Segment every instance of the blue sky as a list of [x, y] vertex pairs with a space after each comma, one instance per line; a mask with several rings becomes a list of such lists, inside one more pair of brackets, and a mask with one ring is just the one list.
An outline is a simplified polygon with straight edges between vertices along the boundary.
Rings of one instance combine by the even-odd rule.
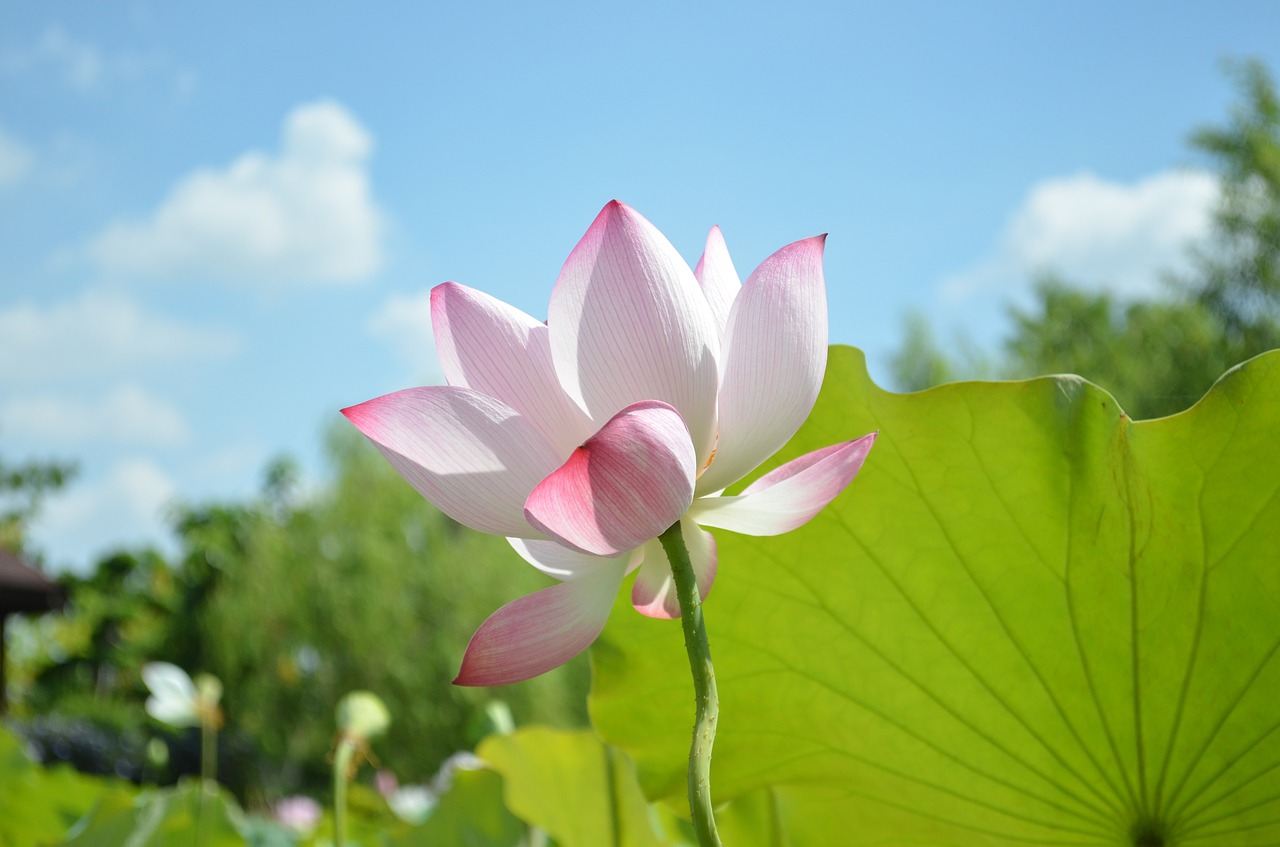
[[1220, 60], [1253, 55], [1280, 69], [1280, 7], [1270, 3], [884, 4], [641, 3], [451, 4], [5, 2], [0, 10], [0, 456], [76, 458], [83, 472], [73, 488], [49, 503], [33, 535], [53, 566], [82, 568], [111, 545], [166, 541], [162, 511], [168, 502], [250, 494], [270, 456], [289, 452], [320, 480], [321, 434], [339, 407], [434, 377], [425, 292], [448, 278], [483, 289], [541, 318], [560, 265], [601, 206], [616, 196], [640, 210], [694, 263], [711, 224], [721, 225], [742, 274], [782, 244], [825, 231], [832, 341], [863, 347], [880, 375], [909, 308], [989, 346], [1001, 337], [1005, 301], [1024, 296], [1033, 271], [1054, 266], [1082, 283], [1140, 295], [1203, 234], [1217, 188], [1184, 142], [1192, 127], [1225, 119], [1234, 95]]

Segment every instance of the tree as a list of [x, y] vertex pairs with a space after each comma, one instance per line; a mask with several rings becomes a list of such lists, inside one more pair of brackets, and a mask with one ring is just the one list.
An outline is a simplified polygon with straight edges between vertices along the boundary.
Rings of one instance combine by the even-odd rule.
[[[1226, 369], [1280, 344], [1280, 101], [1266, 69], [1256, 61], [1234, 67], [1242, 98], [1228, 126], [1201, 128], [1191, 138], [1192, 145], [1209, 155], [1223, 188], [1223, 202], [1215, 213], [1211, 242], [1197, 251], [1194, 274], [1171, 282], [1161, 297], [1123, 302], [1111, 294], [1083, 291], [1053, 274], [1036, 282], [1033, 304], [1028, 308], [1009, 307], [1013, 325], [996, 372], [1008, 378], [1025, 378], [1046, 373], [1077, 373], [1109, 390], [1133, 418], [1169, 415], [1194, 404]], [[899, 388], [919, 389], [959, 375], [978, 376], [971, 352], [948, 356], [933, 342], [928, 326], [909, 322], [907, 340], [893, 358], [893, 375]]]
[[218, 534], [185, 535], [185, 569], [200, 559], [214, 563], [220, 575], [200, 622], [205, 662], [197, 669], [210, 671], [224, 681], [228, 725], [252, 736], [282, 769], [269, 780], [290, 788], [325, 777], [332, 738], [333, 705], [349, 690], [366, 689], [379, 694], [394, 715], [380, 760], [407, 779], [426, 779], [447, 756], [478, 741], [471, 732], [491, 698], [501, 697], [521, 720], [584, 725], [588, 676], [584, 657], [556, 672], [498, 691], [457, 688], [451, 684], [468, 639], [481, 622], [503, 603], [550, 583], [500, 539], [466, 530], [426, 503], [365, 440], [343, 427], [328, 439], [335, 473], [332, 484], [298, 503], [280, 495], [245, 513], [245, 521]]
[[271, 797], [303, 789], [322, 792], [328, 781], [335, 705], [347, 691], [368, 688], [384, 700], [394, 715], [390, 732], [378, 750], [382, 763], [407, 780], [426, 780], [446, 757], [477, 742], [491, 699], [506, 700], [519, 721], [583, 726], [588, 675], [585, 657], [537, 679], [497, 691], [458, 688], [450, 684], [472, 631], [503, 603], [550, 583], [500, 539], [468, 531], [425, 503], [366, 441], [344, 427], [328, 439], [334, 478], [303, 497], [290, 464], [279, 460], [268, 467], [262, 495], [237, 502], [199, 504], [180, 509], [173, 519], [181, 550], [172, 564], [153, 551], [120, 551], [101, 560], [88, 578], [67, 577], [70, 611], [39, 633], [43, 640], [24, 676], [35, 680], [23, 707], [28, 714], [54, 712], [118, 736], [139, 735], [145, 724], [140, 667], [149, 660], [168, 660], [191, 672], [210, 672], [223, 681], [227, 734], [256, 748], [265, 764], [261, 785]]
[[1195, 403], [1222, 373], [1235, 363], [1218, 319], [1195, 299], [1152, 300], [1121, 303], [1110, 294], [1081, 291], [1050, 275], [1037, 282], [1035, 308], [1026, 311], [1010, 308], [1015, 328], [1004, 346], [1007, 358], [1004, 373], [1013, 379], [1052, 373], [1078, 373], [1112, 392], [1130, 416], [1138, 419], [1158, 417], [1180, 411]]
[[1192, 134], [1192, 145], [1210, 156], [1223, 184], [1223, 203], [1215, 217], [1215, 237], [1212, 246], [1199, 254], [1198, 277], [1186, 282], [1196, 298], [1223, 321], [1227, 345], [1233, 348], [1236, 361], [1280, 345], [1280, 100], [1265, 66], [1257, 60], [1230, 65], [1242, 97], [1227, 127], [1204, 127]]
[[956, 351], [950, 354], [939, 344], [927, 319], [919, 311], [911, 311], [903, 319], [904, 340], [901, 347], [891, 355], [889, 364], [891, 380], [898, 389], [904, 391], [916, 391], [961, 378], [981, 378], [991, 373], [991, 364], [983, 353], [961, 336], [954, 339]]
[[26, 527], [48, 494], [60, 489], [74, 478], [77, 469], [74, 463], [62, 461], [29, 461], [12, 465], [0, 458], [0, 545], [15, 551], [23, 551]]

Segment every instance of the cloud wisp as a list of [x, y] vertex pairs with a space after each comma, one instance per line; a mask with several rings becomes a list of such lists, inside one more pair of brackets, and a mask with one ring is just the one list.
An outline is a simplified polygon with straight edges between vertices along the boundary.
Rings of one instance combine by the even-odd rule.
[[92, 89], [101, 82], [107, 71], [108, 62], [96, 47], [72, 36], [58, 25], [50, 25], [33, 43], [25, 47], [10, 47], [0, 52], [0, 68], [10, 75], [36, 70], [45, 67], [54, 68], [68, 86], [81, 91]]
[[44, 391], [14, 396], [0, 401], [0, 431], [6, 436], [42, 446], [75, 447], [97, 443], [130, 444], [171, 447], [184, 445], [191, 439], [188, 421], [176, 407], [133, 384], [123, 384], [97, 397]]
[[424, 384], [443, 383], [444, 379], [435, 346], [431, 315], [430, 290], [425, 290], [415, 294], [396, 293], [389, 296], [366, 321], [365, 329], [373, 338], [388, 345], [405, 368], [411, 380]]
[[106, 50], [94, 42], [75, 36], [59, 24], [50, 24], [35, 39], [24, 44], [12, 44], [0, 49], [0, 74], [12, 78], [22, 77], [49, 78], [79, 94], [101, 93], [117, 82], [134, 82], [150, 77], [169, 81], [175, 93], [181, 97], [189, 96], [197, 80], [192, 70], [176, 66], [164, 54]]
[[24, 178], [29, 172], [34, 162], [34, 155], [27, 146], [0, 127], [0, 191], [12, 186]]
[[165, 368], [195, 360], [221, 359], [234, 355], [241, 347], [241, 339], [231, 331], [200, 326], [146, 310], [124, 296], [89, 290], [76, 297], [45, 306], [27, 302], [0, 308], [0, 338], [4, 339], [5, 355], [0, 358], [0, 385], [37, 385], [114, 375], [140, 367]]
[[280, 151], [275, 155], [256, 151], [243, 154], [223, 169], [200, 169], [180, 179], [148, 219], [114, 222], [89, 243], [89, 255], [102, 272], [120, 275], [209, 280], [261, 286], [335, 285], [361, 282], [376, 273], [382, 265], [384, 217], [374, 201], [366, 165], [374, 147], [371, 134], [337, 102], [325, 101], [297, 107], [286, 116]]
[[1001, 293], [1013, 296], [1026, 291], [1038, 275], [1051, 272], [1074, 284], [1110, 291], [1123, 297], [1149, 296], [1159, 292], [1164, 274], [1187, 269], [1190, 247], [1204, 240], [1211, 230], [1213, 212], [1219, 197], [1219, 185], [1211, 175], [1196, 171], [1165, 171], [1130, 184], [1108, 181], [1090, 173], [1044, 180], [1034, 186], [1008, 222], [997, 244], [985, 259], [969, 269], [944, 279], [940, 293], [950, 302], [962, 302], [980, 294]]
[[135, 546], [140, 538], [160, 540], [169, 536], [164, 512], [176, 500], [177, 488], [169, 475], [151, 460], [143, 457], [128, 457], [115, 462], [103, 475], [79, 481], [65, 492], [49, 500], [37, 516], [31, 528], [32, 543], [39, 548], [57, 547], [61, 554], [74, 569], [84, 570], [92, 558], [115, 546]]

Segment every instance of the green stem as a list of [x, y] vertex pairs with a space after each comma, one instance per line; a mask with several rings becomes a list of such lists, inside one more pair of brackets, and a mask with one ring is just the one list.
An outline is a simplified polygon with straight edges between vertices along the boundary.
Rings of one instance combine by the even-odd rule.
[[345, 847], [347, 828], [347, 788], [348, 774], [356, 746], [344, 736], [338, 744], [334, 760], [334, 847]]
[[203, 720], [201, 729], [202, 735], [201, 770], [204, 790], [211, 790], [212, 786], [216, 780], [217, 755], [216, 750], [216, 729], [209, 720]]
[[204, 829], [206, 825], [207, 797], [216, 790], [216, 729], [210, 719], [201, 719], [201, 782], [197, 812], [196, 835], [196, 845], [204, 844]]
[[659, 537], [671, 565], [679, 603], [686, 647], [694, 682], [696, 701], [696, 719], [690, 751], [688, 774], [688, 790], [693, 825], [700, 847], [721, 847], [713, 812], [710, 787], [710, 766], [719, 708], [717, 688], [696, 578], [682, 534], [678, 520]]

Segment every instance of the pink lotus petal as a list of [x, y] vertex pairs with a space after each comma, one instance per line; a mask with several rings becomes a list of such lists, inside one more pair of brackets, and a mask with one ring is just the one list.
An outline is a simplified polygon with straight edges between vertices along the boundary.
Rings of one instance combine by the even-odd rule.
[[[633, 585], [632, 602], [635, 609], [646, 616], [662, 619], [676, 619], [682, 616], [669, 560], [659, 540], [654, 539], [643, 545], [644, 559]], [[701, 530], [693, 520], [685, 519], [681, 521], [682, 533], [698, 583], [700, 597], [705, 600], [715, 577], [718, 559], [715, 541], [711, 533]]]
[[508, 538], [508, 542], [525, 561], [544, 573], [562, 581], [568, 581], [584, 573], [592, 572], [604, 562], [611, 561], [613, 557], [603, 557], [577, 551], [564, 546], [558, 542], [546, 540], [531, 540], [519, 538]]
[[790, 531], [807, 522], [844, 490], [861, 468], [878, 434], [872, 433], [855, 440], [834, 445], [806, 454], [764, 475], [737, 496], [705, 497], [697, 499], [689, 511], [689, 517], [701, 524], [756, 536], [776, 535]]
[[717, 491], [746, 475], [785, 444], [808, 416], [820, 389], [827, 357], [827, 314], [822, 261], [824, 235], [789, 244], [770, 256], [751, 274], [733, 304], [723, 344], [718, 436], [715, 457], [698, 482], [698, 495]]
[[523, 504], [538, 482], [559, 465], [559, 457], [527, 420], [501, 402], [467, 388], [433, 386], [400, 391], [343, 410], [343, 414], [376, 445], [403, 477], [429, 501], [452, 518], [479, 531], [510, 536], [541, 537], [524, 519]]
[[590, 645], [603, 629], [624, 574], [625, 562], [618, 560], [603, 565], [592, 572], [517, 599], [499, 609], [482, 624], [469, 643], [455, 684], [471, 686], [496, 686], [524, 681], [565, 663]]
[[589, 437], [592, 428], [585, 414], [560, 386], [551, 358], [549, 334], [545, 324], [486, 294], [455, 283], [443, 283], [431, 291], [433, 329], [442, 370], [450, 385], [470, 388], [504, 402], [530, 421], [546, 440], [563, 457]]
[[714, 445], [719, 346], [715, 321], [690, 269], [663, 235], [635, 211], [615, 200], [604, 207], [564, 265], [551, 297], [548, 320], [553, 360], [561, 383], [597, 423], [608, 419], [625, 407], [640, 400], [658, 400], [672, 405], [686, 421], [701, 466]]
[[742, 286], [719, 227], [713, 227], [709, 234], [703, 254], [694, 270], [694, 274], [699, 283], [711, 309], [720, 337], [724, 336], [732, 304]]
[[657, 401], [643, 401], [624, 408], [533, 489], [525, 505], [525, 517], [531, 525], [576, 550], [601, 556], [612, 556], [634, 548], [665, 530], [686, 511], [692, 500], [696, 461], [686, 425], [673, 407]]

